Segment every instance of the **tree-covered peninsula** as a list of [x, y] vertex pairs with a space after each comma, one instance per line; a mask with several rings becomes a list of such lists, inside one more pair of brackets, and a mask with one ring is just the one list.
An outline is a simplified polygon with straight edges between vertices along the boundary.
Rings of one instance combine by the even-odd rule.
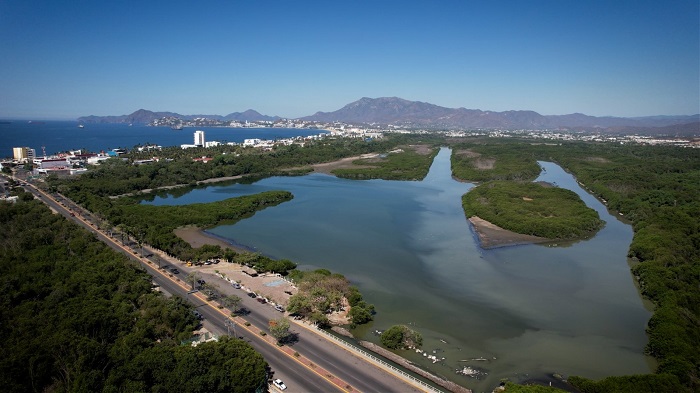
[[596, 211], [587, 207], [577, 194], [569, 190], [536, 183], [493, 181], [478, 186], [463, 196], [462, 200], [464, 210], [467, 217], [476, 216], [502, 228], [518, 233], [552, 239], [574, 239], [586, 236], [601, 228], [604, 223], [599, 217]]

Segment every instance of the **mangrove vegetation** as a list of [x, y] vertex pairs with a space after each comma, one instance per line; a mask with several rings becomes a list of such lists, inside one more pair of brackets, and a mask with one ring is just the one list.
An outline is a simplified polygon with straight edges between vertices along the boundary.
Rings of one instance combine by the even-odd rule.
[[467, 217], [477, 216], [502, 228], [518, 233], [542, 237], [550, 239], [574, 239], [590, 235], [602, 227], [604, 223], [599, 217], [596, 211], [586, 206], [576, 193], [565, 189], [537, 183], [509, 182], [505, 181], [493, 181], [478, 186], [471, 190], [463, 196], [463, 207]]
[[353, 162], [358, 168], [345, 169], [347, 168], [333, 170], [332, 173], [338, 177], [361, 180], [372, 179], [397, 180], [422, 180], [427, 174], [435, 156], [439, 152], [437, 148], [422, 145], [418, 146], [404, 146], [395, 150], [369, 158], [358, 159]]

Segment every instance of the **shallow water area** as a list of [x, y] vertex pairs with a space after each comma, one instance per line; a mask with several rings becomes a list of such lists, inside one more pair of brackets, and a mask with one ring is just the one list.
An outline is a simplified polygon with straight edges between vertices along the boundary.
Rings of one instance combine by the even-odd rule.
[[579, 187], [573, 177], [554, 164], [541, 161], [543, 171], [539, 179], [574, 191], [607, 222], [604, 228], [591, 238], [562, 246], [528, 245], [482, 250], [461, 208], [461, 196], [474, 186], [451, 179], [449, 149], [442, 148], [424, 181], [352, 181], [321, 174], [268, 178], [249, 185], [238, 184], [194, 190], [183, 197], [156, 197], [150, 204], [172, 204], [204, 202], [275, 189], [292, 191], [294, 199], [235, 224], [211, 229], [212, 234], [249, 246], [275, 258], [286, 258], [299, 263], [302, 269], [325, 268], [345, 275], [360, 288], [366, 300], [377, 307], [375, 321], [353, 331], [359, 338], [379, 343], [375, 332], [399, 323], [408, 325], [423, 334], [425, 355], [407, 350], [400, 354], [438, 374], [478, 391], [491, 391], [504, 377], [515, 381], [542, 377], [554, 373], [595, 378], [652, 371], [642, 349], [647, 341], [644, 329], [651, 313], [644, 308], [627, 264], [626, 253], [632, 238], [632, 229], [609, 214], [602, 204]]

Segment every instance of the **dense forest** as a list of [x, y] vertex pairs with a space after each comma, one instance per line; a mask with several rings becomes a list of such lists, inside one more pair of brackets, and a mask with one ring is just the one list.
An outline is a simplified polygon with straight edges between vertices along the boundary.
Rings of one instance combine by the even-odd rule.
[[502, 228], [519, 233], [553, 239], [575, 239], [590, 235], [602, 227], [604, 223], [599, 217], [596, 211], [587, 207], [577, 194], [572, 191], [556, 187], [546, 186], [536, 183], [494, 181], [477, 186], [463, 196], [463, 207], [467, 217], [477, 216]]
[[[700, 150], [674, 147], [627, 145], [576, 142], [549, 145], [518, 141], [475, 139], [471, 142], [458, 144], [453, 152], [453, 173], [465, 180], [518, 179], [533, 179], [537, 174], [520, 168], [518, 162], [528, 168], [536, 164], [536, 160], [553, 161], [574, 174], [590, 192], [605, 202], [610, 210], [619, 212], [633, 224], [634, 236], [628, 255], [636, 261], [632, 269], [639, 283], [643, 295], [654, 302], [655, 310], [647, 329], [649, 340], [646, 350], [659, 361], [656, 374], [642, 376], [612, 377], [595, 382], [579, 378], [572, 379], [582, 392], [598, 392], [679, 391], [700, 389], [700, 317], [700, 205]], [[488, 157], [489, 162], [475, 162]], [[504, 168], [511, 168], [511, 174]]]
[[540, 172], [540, 168], [531, 152], [524, 151], [521, 143], [493, 143], [486, 139], [475, 143], [456, 144], [451, 159], [452, 173], [455, 178], [476, 182], [492, 180], [534, 180]]
[[22, 392], [50, 391], [161, 392], [249, 392], [266, 382], [266, 361], [245, 342], [233, 339], [193, 347], [179, 343], [190, 336], [197, 323], [190, 306], [178, 297], [166, 298], [153, 290], [150, 276], [96, 239], [94, 235], [50, 211], [43, 203], [22, 197], [16, 204], [0, 202], [0, 283], [4, 295], [0, 299], [0, 331], [4, 340], [0, 350], [0, 382], [3, 391]]

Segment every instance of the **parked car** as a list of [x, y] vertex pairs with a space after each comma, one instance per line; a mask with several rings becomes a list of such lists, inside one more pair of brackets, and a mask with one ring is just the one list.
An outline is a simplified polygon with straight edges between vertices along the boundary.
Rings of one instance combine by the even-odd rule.
[[170, 272], [173, 274], [178, 274], [180, 273], [178, 269], [177, 268], [174, 268], [170, 269]]
[[248, 296], [252, 298], [256, 298], [258, 296], [253, 292], [251, 292], [247, 294]]
[[274, 305], [276, 306], [274, 307], [277, 311], [282, 312], [286, 311], [285, 310], [282, 306], [278, 305]]
[[241, 285], [237, 283], [233, 282], [235, 283], [232, 283], [232, 287], [236, 289], [240, 289], [241, 287]]
[[255, 299], [260, 303], [263, 304], [267, 303], [267, 300], [265, 298], [259, 297]]
[[283, 381], [279, 379], [275, 379], [274, 381], [273, 379], [273, 385], [279, 389], [281, 390], [285, 390], [287, 388]]

